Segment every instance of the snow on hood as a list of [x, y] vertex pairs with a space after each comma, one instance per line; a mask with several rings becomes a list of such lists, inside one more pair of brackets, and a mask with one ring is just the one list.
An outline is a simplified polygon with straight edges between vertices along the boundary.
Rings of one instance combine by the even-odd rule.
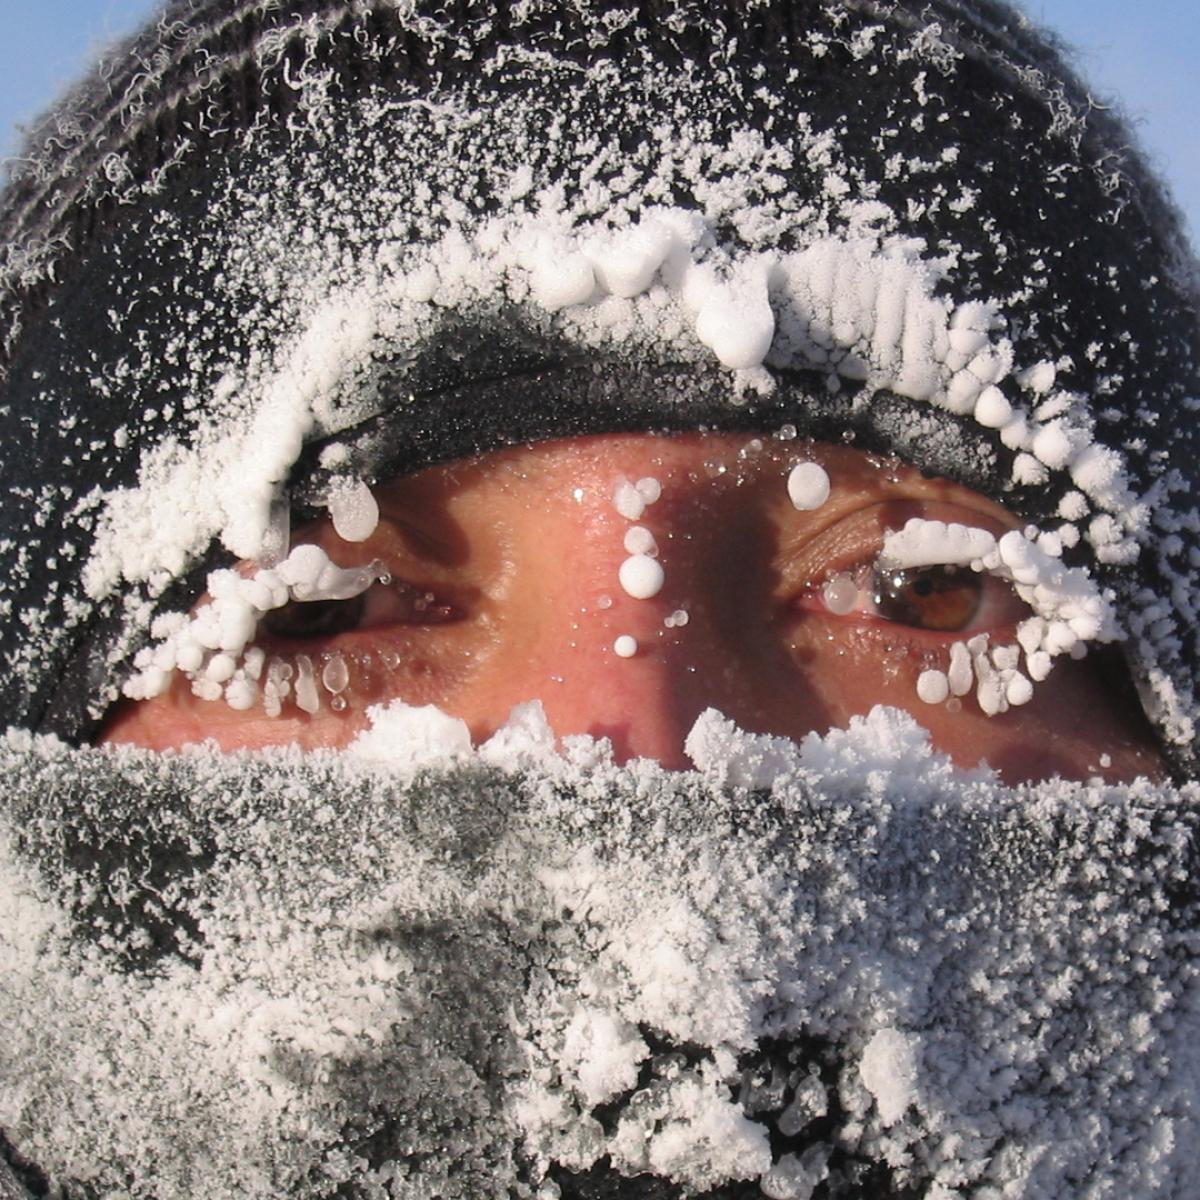
[[744, 734], [710, 710], [687, 741], [696, 770], [673, 774], [644, 759], [618, 768], [604, 743], [576, 736], [558, 753], [539, 706], [530, 704], [478, 751], [437, 711], [394, 705], [345, 753], [234, 755], [67, 748], [54, 740], [10, 733], [0, 747], [8, 787], [0, 819], [4, 1046], [0, 1050], [0, 1122], [18, 1151], [57, 1180], [76, 1179], [98, 1193], [157, 1197], [551, 1195], [577, 1174], [670, 1179], [688, 1195], [742, 1180], [747, 1196], [804, 1197], [824, 1178], [835, 1195], [1005, 1196], [1062, 1200], [1085, 1180], [1096, 1195], [1190, 1197], [1197, 1189], [1194, 1122], [1200, 1077], [1193, 885], [1197, 789], [1046, 783], [1005, 790], [987, 770], [956, 770], [908, 715], [885, 709], [802, 743]]

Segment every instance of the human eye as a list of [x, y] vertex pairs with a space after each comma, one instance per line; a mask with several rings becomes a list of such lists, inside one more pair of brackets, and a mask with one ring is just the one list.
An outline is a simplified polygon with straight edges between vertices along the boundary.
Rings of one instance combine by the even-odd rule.
[[482, 605], [481, 593], [464, 570], [447, 567], [436, 552], [385, 518], [369, 539], [358, 545], [341, 541], [328, 521], [318, 521], [300, 530], [288, 556], [273, 565], [245, 562], [236, 569], [210, 572], [207, 593], [189, 615], [170, 615], [156, 623], [157, 644], [142, 652], [134, 664], [139, 668], [124, 690], [132, 700], [184, 690], [200, 701], [223, 702], [233, 712], [311, 718], [360, 710], [399, 690], [415, 703], [427, 703], [443, 679], [457, 667]]
[[364, 591], [346, 599], [298, 601], [293, 599], [280, 608], [265, 613], [259, 623], [259, 639], [275, 642], [310, 642], [373, 630], [382, 632], [393, 626], [415, 626], [440, 625], [462, 619], [466, 611], [423, 584], [396, 579], [386, 566], [382, 566], [379, 578]]
[[805, 607], [818, 609], [834, 617], [850, 617], [894, 625], [931, 634], [972, 633], [1012, 626], [1030, 614], [1030, 609], [1014, 591], [1010, 583], [964, 565], [951, 563], [899, 568], [874, 557], [831, 574], [804, 599]]
[[[804, 554], [806, 577], [796, 588], [795, 609], [868, 627], [890, 626], [908, 636], [929, 635], [929, 642], [947, 635], [1009, 630], [1032, 613], [1027, 603], [1017, 594], [1011, 581], [986, 570], [981, 558], [1005, 531], [992, 519], [950, 506], [876, 505], [854, 513], [827, 531]], [[931, 543], [917, 562], [898, 561], [886, 552], [889, 539], [910, 522], [954, 531], [944, 553]]]
[[802, 617], [825, 622], [828, 636], [872, 641], [892, 672], [910, 672], [918, 699], [930, 705], [946, 704], [954, 712], [971, 692], [985, 715], [992, 716], [1028, 702], [1058, 656], [1083, 657], [1089, 643], [1111, 641], [1117, 634], [1109, 597], [1083, 569], [1064, 565], [1059, 540], [1032, 530], [1009, 529], [996, 519], [948, 505], [894, 504], [864, 508], [818, 536], [802, 557], [807, 578], [792, 606]]

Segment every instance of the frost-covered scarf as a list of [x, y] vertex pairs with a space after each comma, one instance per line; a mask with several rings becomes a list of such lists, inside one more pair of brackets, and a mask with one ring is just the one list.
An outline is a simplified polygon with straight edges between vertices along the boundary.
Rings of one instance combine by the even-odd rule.
[[880, 709], [843, 731], [795, 744], [741, 733], [710, 711], [688, 739], [696, 771], [672, 774], [646, 761], [615, 767], [604, 744], [576, 737], [558, 754], [537, 705], [529, 705], [477, 752], [455, 721], [396, 705], [348, 753], [235, 756], [70, 750], [56, 741], [11, 735], [0, 748], [6, 790], [0, 811], [1, 1122], [31, 1185], [48, 1180], [73, 1196], [194, 1197], [788, 1197], [1194, 1197], [1200, 1184], [1196, 1150], [1200, 1070], [1195, 883], [1196, 789], [1048, 784], [1005, 790], [987, 773], [953, 769], [907, 715]]

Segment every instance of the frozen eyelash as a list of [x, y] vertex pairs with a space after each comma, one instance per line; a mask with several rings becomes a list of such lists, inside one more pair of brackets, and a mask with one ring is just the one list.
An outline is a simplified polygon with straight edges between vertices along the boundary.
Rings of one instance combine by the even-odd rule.
[[[141, 649], [133, 662], [137, 672], [124, 684], [124, 694], [131, 699], [146, 699], [166, 692], [176, 671], [192, 681], [194, 692], [205, 700], [222, 698], [235, 710], [251, 709], [261, 693], [262, 651], [253, 646], [261, 617], [294, 601], [303, 602], [352, 599], [390, 576], [380, 561], [348, 568], [339, 567], [319, 546], [305, 544], [293, 548], [288, 557], [274, 567], [263, 568], [248, 577], [228, 569], [210, 572], [205, 585], [212, 600], [193, 615], [169, 614], [159, 617], [150, 630], [158, 645]], [[283, 680], [276, 674], [262, 684], [278, 693]], [[329, 688], [336, 695], [342, 688]]]
[[994, 715], [1032, 699], [1034, 684], [1047, 678], [1054, 658], [1064, 653], [1081, 658], [1089, 642], [1112, 642], [1119, 637], [1110, 592], [1101, 590], [1085, 569], [1067, 567], [1051, 550], [1061, 551], [1061, 545], [1036, 535], [1036, 530], [1011, 530], [997, 539], [989, 530], [916, 518], [886, 537], [878, 564], [888, 568], [905, 569], [924, 566], [966, 566], [1007, 581], [1035, 614], [1017, 625], [1015, 645], [989, 647], [986, 633], [953, 645], [947, 670], [925, 670], [917, 680], [917, 695], [928, 704], [952, 702], [975, 686], [977, 703], [986, 715]]

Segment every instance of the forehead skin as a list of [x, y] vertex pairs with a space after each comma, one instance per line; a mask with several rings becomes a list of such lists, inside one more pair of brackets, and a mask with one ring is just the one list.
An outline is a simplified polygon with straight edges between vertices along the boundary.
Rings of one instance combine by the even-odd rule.
[[[968, 694], [959, 713], [918, 700], [914, 680], [926, 668], [946, 669], [951, 643], [982, 631], [1004, 645], [1027, 612], [1003, 581], [987, 579], [984, 625], [951, 634], [903, 626], [863, 611], [837, 616], [820, 603], [821, 585], [834, 574], [868, 565], [878, 556], [885, 534], [915, 516], [982, 527], [997, 535], [1020, 524], [989, 498], [899, 463], [848, 447], [711, 434], [664, 437], [636, 434], [567, 439], [520, 447], [435, 467], [376, 489], [382, 517], [373, 536], [359, 546], [343, 542], [324, 521], [298, 533], [298, 540], [318, 542], [342, 566], [381, 560], [395, 579], [417, 585], [454, 609], [455, 619], [439, 624], [390, 620], [387, 611], [331, 638], [259, 641], [269, 654], [308, 653], [317, 665], [340, 653], [351, 667], [346, 711], [304, 714], [291, 704], [276, 718], [197, 699], [179, 676], [168, 694], [120, 709], [105, 738], [164, 750], [213, 738], [225, 751], [294, 742], [308, 748], [345, 746], [368, 724], [367, 707], [394, 699], [436, 706], [466, 721], [476, 742], [496, 731], [516, 704], [541, 699], [555, 733], [609, 737], [620, 759], [644, 756], [684, 769], [683, 742], [697, 715], [713, 706], [749, 731], [798, 737], [840, 726], [882, 702], [909, 710], [929, 729], [934, 745], [965, 767], [987, 761], [1011, 783], [1051, 776], [1124, 778], [1161, 772], [1145, 725], [1095, 663], [1060, 660], [1028, 705], [988, 718]], [[650, 600], [627, 596], [618, 582], [626, 534], [636, 523], [653, 533], [666, 581]], [[787, 498], [786, 475], [799, 460], [822, 463], [832, 483], [829, 499], [814, 511], [798, 511]], [[646, 477], [658, 480], [662, 494], [635, 522], [616, 509], [617, 486]], [[622, 634], [637, 639], [637, 654], [622, 659], [612, 647]], [[682, 610], [687, 624], [664, 623]]]

